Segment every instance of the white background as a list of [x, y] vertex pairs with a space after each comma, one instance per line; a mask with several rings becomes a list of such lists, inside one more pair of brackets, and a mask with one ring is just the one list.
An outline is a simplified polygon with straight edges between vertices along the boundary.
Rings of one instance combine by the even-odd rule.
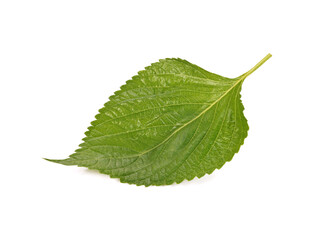
[[[314, 146], [315, 126], [314, 108], [315, 66], [314, 1], [241, 0], [237, 1], [161, 1], [83, 1], [77, 0], [29, 1], [0, 0], [0, 161], [0, 239], [43, 239], [47, 240], [90, 239], [266, 239], [315, 239], [315, 167]], [[269, 52], [273, 54], [272, 58], [246, 80], [243, 86], [242, 99], [246, 109], [245, 113], [250, 125], [249, 135], [239, 153], [220, 170], [202, 178], [176, 185], [161, 187], [139, 187], [122, 183], [105, 175], [82, 168], [64, 166], [45, 161], [42, 157], [57, 159], [67, 157], [76, 149], [97, 111], [122, 84], [146, 66], [162, 58], [171, 57], [181, 57], [210, 71], [228, 77], [236, 77], [248, 70]]]

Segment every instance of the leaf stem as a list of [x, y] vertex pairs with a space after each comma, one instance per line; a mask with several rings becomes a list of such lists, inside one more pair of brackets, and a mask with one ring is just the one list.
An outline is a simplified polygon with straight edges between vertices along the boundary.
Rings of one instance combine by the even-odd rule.
[[247, 72], [241, 76], [243, 80], [255, 71], [262, 65], [271, 57], [273, 56], [269, 53], [259, 62], [251, 69]]

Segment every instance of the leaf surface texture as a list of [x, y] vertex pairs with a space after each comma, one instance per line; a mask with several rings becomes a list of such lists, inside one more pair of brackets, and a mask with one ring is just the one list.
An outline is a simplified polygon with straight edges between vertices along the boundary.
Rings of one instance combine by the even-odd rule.
[[271, 55], [269, 54], [248, 72], [234, 79], [223, 77], [209, 72], [182, 59], [162, 59], [141, 71], [124, 85], [113, 95], [96, 116], [96, 120], [92, 122], [80, 147], [69, 158], [62, 160], [47, 160], [67, 165], [75, 165], [95, 169], [114, 178], [119, 178], [121, 182], [139, 185], [166, 185], [203, 176], [212, 173], [215, 169], [219, 169], [238, 152], [246, 137], [249, 128], [243, 112], [244, 108], [241, 99], [240, 92], [244, 79], [266, 61]]

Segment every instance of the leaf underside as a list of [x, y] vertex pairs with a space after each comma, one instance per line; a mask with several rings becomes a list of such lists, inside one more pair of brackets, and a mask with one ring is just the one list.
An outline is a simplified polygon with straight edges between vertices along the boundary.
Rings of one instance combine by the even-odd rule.
[[249, 127], [243, 113], [244, 108], [240, 98], [240, 91], [246, 74], [234, 79], [226, 78], [209, 72], [182, 59], [162, 59], [141, 71], [124, 85], [113, 95], [96, 116], [96, 120], [92, 122], [80, 147], [65, 160], [46, 160], [66, 165], [75, 165], [97, 170], [114, 178], [119, 178], [121, 182], [139, 185], [166, 185], [174, 183], [179, 183], [186, 179], [191, 181], [195, 176], [199, 178], [220, 168], [238, 152], [246, 137]]

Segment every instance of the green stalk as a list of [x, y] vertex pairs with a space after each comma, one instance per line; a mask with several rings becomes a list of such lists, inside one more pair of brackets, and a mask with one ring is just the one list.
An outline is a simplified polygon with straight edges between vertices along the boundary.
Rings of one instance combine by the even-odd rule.
[[262, 65], [271, 57], [273, 56], [270, 53], [268, 54], [259, 62], [252, 68], [247, 72], [245, 74], [241, 75], [242, 80], [243, 80], [255, 71]]

